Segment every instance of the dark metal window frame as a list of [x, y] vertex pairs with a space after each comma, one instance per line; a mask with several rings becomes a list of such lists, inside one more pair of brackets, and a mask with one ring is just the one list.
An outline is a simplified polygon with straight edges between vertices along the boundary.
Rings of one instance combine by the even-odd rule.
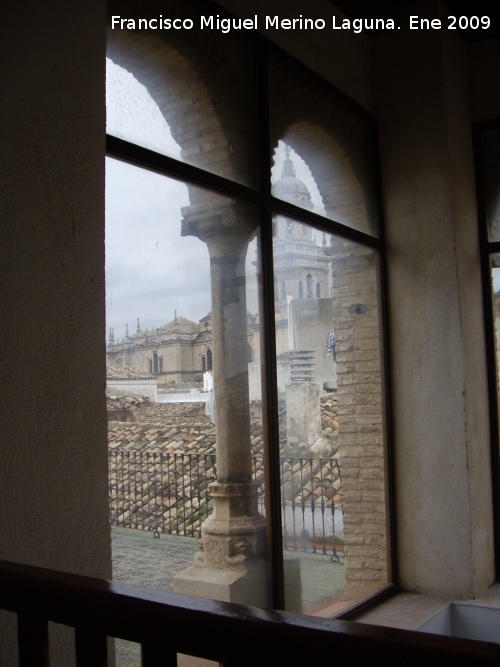
[[[285, 609], [284, 578], [282, 552], [278, 405], [275, 336], [275, 318], [272, 223], [273, 217], [277, 214], [290, 217], [299, 222], [311, 225], [320, 230], [354, 242], [376, 251], [379, 256], [381, 328], [383, 355], [383, 404], [386, 452], [386, 483], [389, 543], [388, 556], [392, 582], [397, 582], [395, 483], [392, 443], [391, 396], [390, 384], [387, 282], [380, 175], [378, 156], [378, 128], [375, 116], [304, 65], [254, 31], [248, 38], [256, 52], [259, 60], [259, 90], [254, 92], [258, 97], [259, 113], [260, 161], [261, 179], [260, 188], [253, 188], [217, 175], [192, 165], [110, 135], [106, 136], [106, 152], [108, 156], [194, 186], [203, 188], [257, 207], [261, 215], [261, 249], [263, 293], [263, 338], [265, 342], [265, 376], [269, 445], [265, 468], [266, 472], [266, 514], [268, 526], [268, 554], [271, 572], [273, 609]], [[371, 140], [376, 163], [371, 166], [377, 210], [378, 236], [374, 236], [274, 197], [271, 192], [271, 174], [273, 148], [270, 144], [268, 84], [268, 59], [270, 53], [306, 73], [312, 84], [326, 89], [331, 97], [364, 123]], [[353, 619], [363, 611], [397, 592], [397, 584], [391, 583], [381, 591], [339, 616], [344, 619]], [[220, 16], [232, 16], [225, 9], [213, 4]]]
[[500, 379], [497, 375], [496, 347], [490, 259], [492, 255], [500, 253], [500, 241], [489, 241], [488, 231], [485, 189], [485, 171], [482, 156], [482, 141], [488, 132], [500, 130], [500, 119], [497, 119], [478, 123], [473, 126], [473, 134], [477, 192], [479, 246], [480, 250], [484, 317], [485, 323], [485, 334], [488, 392], [488, 403], [490, 419], [490, 434], [492, 489], [494, 532], [495, 573], [497, 582], [500, 579], [500, 444], [498, 388]]

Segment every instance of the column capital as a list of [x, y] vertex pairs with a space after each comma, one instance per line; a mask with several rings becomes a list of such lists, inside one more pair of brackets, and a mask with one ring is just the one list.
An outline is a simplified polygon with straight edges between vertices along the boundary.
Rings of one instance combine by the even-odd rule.
[[255, 210], [239, 202], [209, 202], [191, 205], [182, 209], [183, 217], [181, 223], [181, 236], [195, 236], [207, 243], [210, 253], [213, 246], [212, 241], [228, 240], [234, 249], [233, 254], [238, 254], [241, 250], [239, 244], [235, 242], [238, 237], [246, 243], [258, 227], [258, 217]]

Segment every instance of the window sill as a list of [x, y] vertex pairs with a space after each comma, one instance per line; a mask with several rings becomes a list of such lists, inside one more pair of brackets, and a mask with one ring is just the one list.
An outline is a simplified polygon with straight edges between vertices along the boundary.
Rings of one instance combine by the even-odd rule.
[[[410, 593], [399, 593], [382, 602], [375, 607], [358, 615], [355, 620], [362, 623], [411, 630], [415, 630], [452, 600], [449, 598], [429, 595]], [[461, 600], [461, 602], [484, 605], [500, 608], [500, 584], [494, 584], [475, 600]]]

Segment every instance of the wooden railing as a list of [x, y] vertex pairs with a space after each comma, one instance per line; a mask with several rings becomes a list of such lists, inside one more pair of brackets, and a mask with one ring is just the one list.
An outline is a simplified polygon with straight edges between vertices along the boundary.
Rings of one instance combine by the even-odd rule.
[[299, 667], [321, 665], [355, 666], [378, 665], [418, 666], [436, 664], [460, 666], [467, 665], [499, 665], [500, 645], [367, 625], [361, 623], [313, 618], [290, 613], [195, 598], [23, 565], [0, 561], [0, 607], [18, 614], [19, 667], [44, 667], [48, 666], [48, 620], [75, 628], [76, 667], [107, 667], [107, 637], [117, 637], [142, 644], [142, 667], [172, 667], [177, 665], [177, 653], [199, 656], [220, 662], [226, 667]]

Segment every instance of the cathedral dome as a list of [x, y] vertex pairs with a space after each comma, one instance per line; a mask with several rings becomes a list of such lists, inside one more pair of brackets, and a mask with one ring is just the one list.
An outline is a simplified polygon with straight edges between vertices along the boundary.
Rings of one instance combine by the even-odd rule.
[[311, 195], [305, 183], [296, 177], [295, 170], [289, 155], [290, 149], [286, 146], [286, 156], [283, 165], [281, 178], [274, 183], [272, 187], [272, 192], [273, 196], [288, 202], [304, 207], [312, 209], [313, 205], [311, 201]]

